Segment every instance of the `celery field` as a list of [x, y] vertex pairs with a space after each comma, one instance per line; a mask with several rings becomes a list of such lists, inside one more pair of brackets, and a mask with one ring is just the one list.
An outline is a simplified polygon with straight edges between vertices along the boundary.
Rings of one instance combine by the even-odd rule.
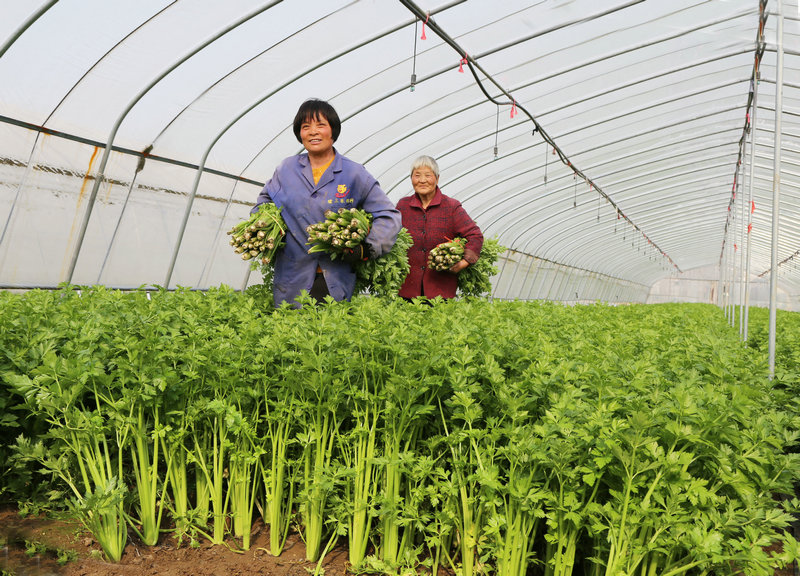
[[725, 574], [768, 575], [794, 560], [799, 546], [787, 530], [796, 515], [798, 417], [800, 314], [779, 314], [778, 372], [772, 382], [767, 375], [765, 313], [751, 312], [751, 339], [745, 346], [718, 307], [698, 304], [566, 307], [556, 303], [471, 300], [440, 302], [430, 306], [370, 297], [297, 310], [274, 310], [255, 293], [240, 293], [224, 287], [203, 293], [188, 290], [121, 293], [98, 287], [0, 294], [0, 471], [0, 499], [45, 508], [66, 507], [87, 526], [110, 560], [119, 560], [131, 538], [148, 547], [168, 537], [188, 547], [201, 541], [248, 550], [252, 523], [259, 518], [269, 527], [269, 553], [280, 556], [289, 533], [300, 533], [309, 563], [319, 563], [334, 547], [345, 550], [353, 573], [449, 573], [461, 576], [661, 576]]

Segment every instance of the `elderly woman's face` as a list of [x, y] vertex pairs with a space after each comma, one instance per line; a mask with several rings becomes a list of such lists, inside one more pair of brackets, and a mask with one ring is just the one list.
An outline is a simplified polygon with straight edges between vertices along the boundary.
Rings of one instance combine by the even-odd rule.
[[430, 168], [426, 167], [421, 167], [412, 171], [411, 177], [412, 185], [416, 193], [421, 195], [426, 196], [435, 192], [438, 182], [438, 178]]
[[320, 114], [317, 118], [311, 118], [302, 123], [300, 129], [300, 135], [303, 146], [310, 153], [316, 153], [325, 152], [333, 147], [332, 129], [327, 119]]

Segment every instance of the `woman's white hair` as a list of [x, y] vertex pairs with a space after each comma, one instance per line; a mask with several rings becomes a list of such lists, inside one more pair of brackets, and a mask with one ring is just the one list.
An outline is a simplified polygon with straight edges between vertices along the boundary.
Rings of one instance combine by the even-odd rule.
[[438, 165], [435, 159], [431, 157], [426, 155], [422, 155], [415, 159], [411, 167], [411, 173], [413, 174], [414, 171], [421, 168], [428, 168], [433, 171], [433, 172], [438, 179], [440, 173]]

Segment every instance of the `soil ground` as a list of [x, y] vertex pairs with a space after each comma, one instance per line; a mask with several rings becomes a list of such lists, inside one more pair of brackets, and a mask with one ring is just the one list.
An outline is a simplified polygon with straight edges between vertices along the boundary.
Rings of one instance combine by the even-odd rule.
[[[0, 573], [4, 576], [152, 576], [244, 576], [259, 575], [282, 576], [308, 576], [314, 572], [317, 564], [305, 561], [305, 550], [302, 540], [295, 535], [290, 535], [280, 557], [269, 555], [269, 532], [262, 524], [256, 524], [253, 530], [250, 550], [242, 552], [228, 546], [203, 543], [198, 547], [180, 546], [166, 537], [155, 547], [138, 546], [135, 539], [129, 539], [120, 563], [111, 563], [103, 559], [99, 546], [80, 524], [73, 521], [49, 518], [44, 515], [21, 517], [14, 509], [0, 510]], [[322, 566], [325, 576], [345, 576], [347, 563], [347, 549], [339, 547], [328, 554]]]
[[[269, 534], [263, 524], [258, 523], [253, 527], [251, 547], [248, 551], [236, 551], [233, 547], [203, 543], [199, 547], [179, 546], [167, 536], [155, 547], [140, 546], [135, 539], [129, 539], [120, 563], [111, 563], [104, 560], [99, 546], [78, 522], [44, 516], [20, 516], [15, 509], [1, 509], [0, 514], [0, 576], [256, 576], [308, 576], [314, 573], [317, 564], [305, 561], [305, 547], [298, 535], [290, 535], [282, 554], [278, 557], [268, 554]], [[347, 549], [340, 546], [327, 555], [323, 564], [324, 576], [346, 576], [347, 572]], [[774, 572], [776, 576], [795, 576], [794, 567]]]

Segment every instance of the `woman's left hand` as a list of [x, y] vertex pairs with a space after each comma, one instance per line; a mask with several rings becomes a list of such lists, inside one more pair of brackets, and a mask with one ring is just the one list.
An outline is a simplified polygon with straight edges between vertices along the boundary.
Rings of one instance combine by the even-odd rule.
[[452, 274], [457, 274], [468, 266], [469, 264], [465, 259], [461, 259], [461, 260], [449, 269], [449, 272], [454, 273]]

